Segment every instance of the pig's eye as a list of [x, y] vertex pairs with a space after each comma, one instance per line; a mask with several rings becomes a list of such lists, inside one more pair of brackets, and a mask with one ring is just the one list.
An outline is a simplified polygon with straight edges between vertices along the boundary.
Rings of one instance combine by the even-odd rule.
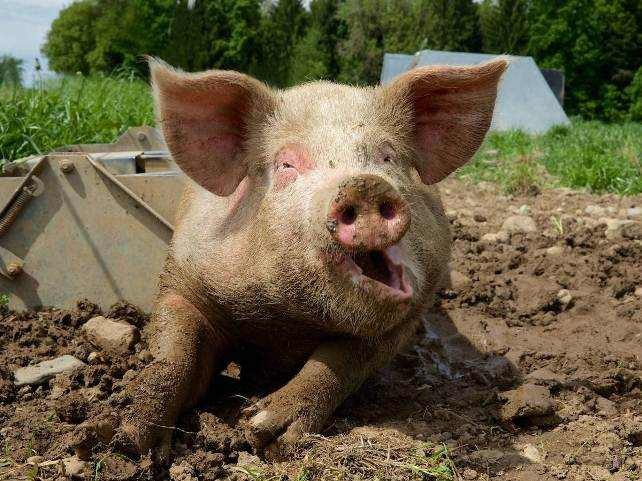
[[286, 162], [285, 162], [281, 164], [281, 167], [284, 168], [295, 168], [292, 165]]

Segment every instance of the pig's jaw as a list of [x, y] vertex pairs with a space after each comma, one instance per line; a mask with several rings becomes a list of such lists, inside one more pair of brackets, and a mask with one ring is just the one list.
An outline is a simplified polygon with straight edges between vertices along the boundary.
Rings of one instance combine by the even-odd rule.
[[353, 283], [359, 288], [366, 290], [377, 298], [385, 301], [402, 302], [408, 301], [412, 298], [413, 290], [405, 275], [405, 270], [398, 247], [394, 245], [384, 250], [376, 250], [350, 253], [344, 252], [339, 259], [339, 266], [348, 273]]

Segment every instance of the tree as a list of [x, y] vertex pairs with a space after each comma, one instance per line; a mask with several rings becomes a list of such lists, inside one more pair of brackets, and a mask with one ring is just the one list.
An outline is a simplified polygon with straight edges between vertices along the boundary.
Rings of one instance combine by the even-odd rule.
[[99, 16], [95, 22], [93, 30], [96, 43], [94, 49], [86, 56], [91, 70], [110, 73], [119, 67], [144, 73], [147, 69], [142, 61], [142, 55], [157, 55], [161, 53], [167, 41], [170, 24], [174, 9], [174, 0], [99, 0]]
[[529, 53], [534, 56], [541, 67], [563, 69], [566, 77], [566, 107], [568, 111], [590, 118], [600, 117], [612, 120], [619, 120], [632, 102], [625, 89], [632, 81], [642, 55], [642, 42], [640, 36], [642, 25], [642, 4], [637, 0], [539, 0], [533, 3], [529, 17], [530, 30]]
[[428, 14], [428, 20], [426, 28], [427, 47], [431, 49], [452, 51], [469, 52], [479, 51], [481, 41], [476, 6], [472, 0], [425, 0], [423, 3]]
[[10, 55], [2, 55], [0, 58], [0, 86], [7, 85], [20, 86], [22, 81], [22, 68], [23, 60], [14, 57]]
[[489, 53], [523, 55], [527, 52], [529, 39], [528, 14], [529, 0], [484, 0], [479, 7], [479, 14], [483, 51]]
[[256, 61], [253, 70], [259, 78], [275, 86], [284, 87], [289, 85], [291, 77], [290, 70], [292, 63], [292, 57], [295, 46], [305, 34], [308, 23], [308, 14], [302, 4], [301, 0], [278, 0], [277, 4], [269, 4], [261, 23], [260, 45]]
[[96, 43], [94, 27], [99, 12], [98, 3], [93, 0], [81, 0], [72, 3], [61, 10], [58, 17], [53, 21], [42, 49], [42, 53], [49, 59], [49, 67], [56, 72], [72, 74], [79, 72], [86, 74], [91, 70], [87, 55], [94, 50]]
[[384, 51], [415, 53], [423, 44], [426, 34], [426, 25], [428, 14], [421, 0], [347, 0], [339, 8], [338, 16], [347, 27], [347, 37], [339, 43], [341, 71], [339, 77], [341, 81], [358, 84], [374, 84], [379, 80]]

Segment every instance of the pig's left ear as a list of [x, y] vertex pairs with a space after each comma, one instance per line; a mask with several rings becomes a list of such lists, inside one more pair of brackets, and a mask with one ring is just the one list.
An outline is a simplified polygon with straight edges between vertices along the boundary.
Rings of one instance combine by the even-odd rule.
[[249, 125], [255, 125], [272, 112], [274, 107], [274, 98], [270, 89], [258, 80], [238, 72], [215, 70], [195, 74], [179, 72], [158, 60], [150, 59], [149, 63], [157, 114], [166, 142], [175, 161], [187, 175], [208, 190], [220, 196], [226, 196], [232, 193], [249, 171], [243, 154], [247, 143]]
[[419, 156], [416, 167], [423, 182], [427, 184], [433, 184], [440, 181], [471, 158], [480, 146], [491, 123], [499, 81], [509, 63], [505, 58], [470, 67], [434, 66], [415, 68], [400, 76], [383, 89], [386, 102], [409, 102], [413, 117], [415, 143]]

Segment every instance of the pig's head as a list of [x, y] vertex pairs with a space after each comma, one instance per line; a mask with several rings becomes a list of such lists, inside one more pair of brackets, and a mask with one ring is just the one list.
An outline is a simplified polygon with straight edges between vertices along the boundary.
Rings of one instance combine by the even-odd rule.
[[295, 315], [316, 315], [330, 327], [363, 335], [381, 334], [424, 306], [441, 279], [450, 252], [450, 236], [437, 189], [432, 186], [469, 160], [479, 147], [490, 125], [499, 81], [508, 63], [503, 59], [471, 67], [427, 67], [410, 70], [385, 87], [357, 88], [322, 81], [279, 92], [244, 74], [226, 71], [213, 71], [197, 74], [180, 73], [156, 61], [151, 66], [158, 113], [168, 147], [180, 168], [203, 189], [202, 195], [228, 197], [224, 222], [243, 224], [251, 236], [255, 253], [270, 258], [264, 265], [272, 294]]

